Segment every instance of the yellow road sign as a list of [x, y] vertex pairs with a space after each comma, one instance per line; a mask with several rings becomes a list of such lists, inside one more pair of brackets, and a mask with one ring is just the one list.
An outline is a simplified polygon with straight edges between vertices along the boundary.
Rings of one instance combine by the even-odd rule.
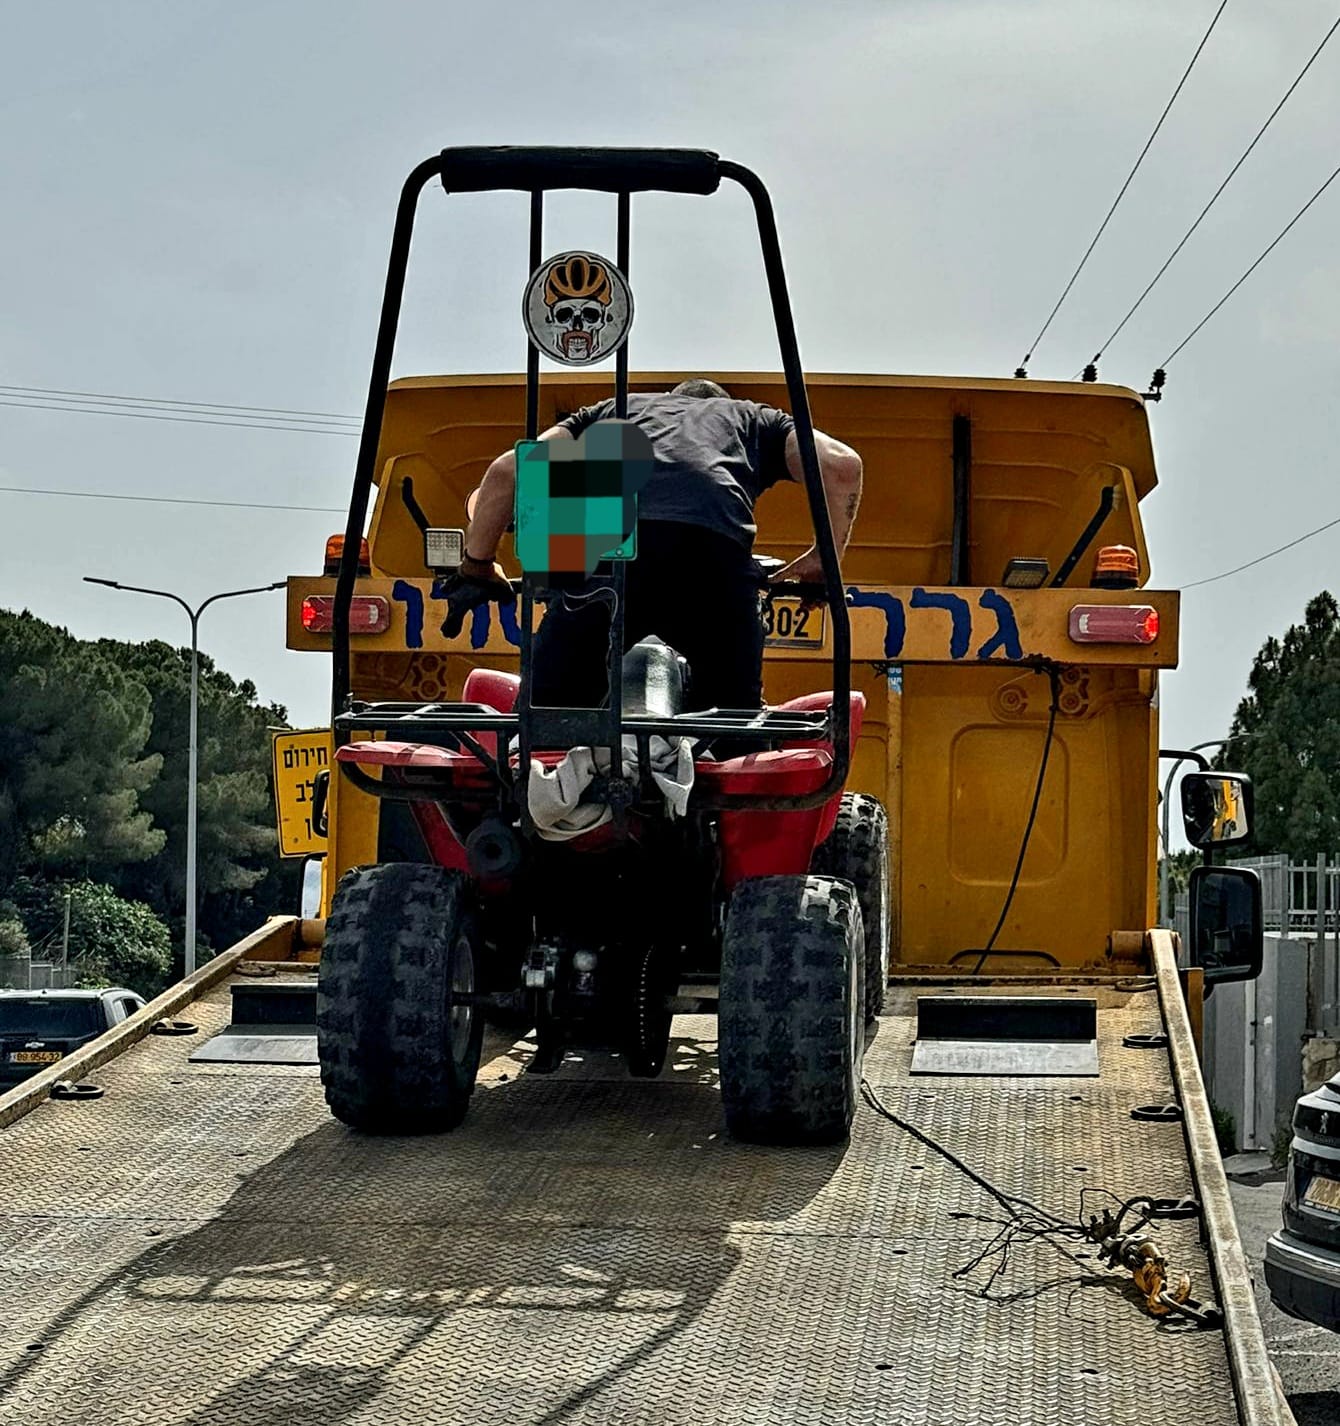
[[273, 734], [273, 767], [280, 854], [285, 858], [325, 854], [327, 839], [313, 828], [311, 818], [313, 790], [318, 772], [329, 772], [332, 761], [332, 742], [330, 729], [278, 730]]

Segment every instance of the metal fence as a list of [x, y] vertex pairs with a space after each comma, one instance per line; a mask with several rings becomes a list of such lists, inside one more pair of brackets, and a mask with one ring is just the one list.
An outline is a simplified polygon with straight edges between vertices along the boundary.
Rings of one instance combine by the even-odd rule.
[[1266, 929], [1284, 934], [1325, 932], [1340, 935], [1340, 857], [1323, 855], [1308, 863], [1294, 863], [1282, 854], [1231, 860], [1230, 865], [1256, 869], [1261, 879]]
[[[1287, 938], [1294, 954], [1305, 961], [1305, 1025], [1308, 1036], [1340, 1037], [1340, 857], [1319, 856], [1313, 863], [1294, 863], [1285, 854], [1235, 859], [1228, 864], [1255, 869], [1261, 879], [1265, 931]], [[1174, 897], [1173, 927], [1185, 940], [1189, 933], [1189, 903], [1186, 891]]]
[[27, 955], [0, 957], [0, 989], [38, 990], [67, 988], [75, 983], [78, 975], [78, 965], [64, 965], [60, 962], [35, 959]]
[[[1293, 863], [1283, 854], [1233, 859], [1227, 865], [1256, 870], [1261, 880], [1265, 930], [1286, 935], [1316, 935], [1320, 933], [1340, 936], [1340, 857], [1321, 856], [1311, 863]], [[1185, 936], [1187, 928], [1188, 893], [1182, 891], [1175, 894], [1173, 927]], [[1319, 886], [1323, 892], [1319, 909]]]

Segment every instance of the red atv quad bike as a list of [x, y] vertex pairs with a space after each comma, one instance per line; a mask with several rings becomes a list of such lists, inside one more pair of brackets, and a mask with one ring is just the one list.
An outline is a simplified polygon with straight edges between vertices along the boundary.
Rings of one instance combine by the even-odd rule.
[[[727, 1126], [735, 1137], [774, 1144], [835, 1142], [847, 1134], [856, 1102], [866, 1025], [882, 1004], [888, 949], [888, 835], [878, 799], [843, 793], [865, 699], [850, 690], [849, 625], [769, 197], [754, 173], [702, 150], [455, 148], [418, 166], [402, 193], [335, 602], [333, 710], [337, 773], [381, 800], [381, 817], [402, 820], [418, 858], [355, 868], [340, 881], [328, 919], [319, 980], [317, 1036], [325, 1097], [337, 1118], [364, 1132], [415, 1133], [452, 1129], [464, 1118], [475, 1083], [486, 1020], [536, 1034], [530, 1073], [553, 1071], [570, 1045], [618, 1048], [634, 1076], [657, 1076], [664, 1063], [675, 1013], [718, 1013], [720, 1081]], [[608, 701], [601, 709], [534, 707], [528, 696], [536, 606], [565, 595], [542, 576], [525, 572], [519, 582], [520, 676], [474, 669], [457, 704], [365, 703], [350, 688], [349, 618], [417, 196], [436, 177], [450, 193], [514, 188], [531, 194], [531, 269], [539, 268], [543, 192], [577, 187], [618, 194], [618, 268], [626, 273], [631, 192], [714, 193], [723, 177], [743, 185], [753, 202], [825, 584], [793, 590], [829, 603], [833, 686], [774, 709], [683, 711], [685, 662], [656, 639], [623, 650], [623, 561], [607, 566], [613, 602]], [[587, 832], [556, 841], [535, 822], [531, 769], [551, 769], [577, 748], [603, 760], [583, 802], [609, 811]], [[667, 746], [691, 752], [693, 775], [686, 806], [673, 813], [653, 771], [653, 754]], [[528, 358], [526, 439], [537, 436], [538, 351]], [[616, 355], [616, 413], [627, 414], [628, 346]]]

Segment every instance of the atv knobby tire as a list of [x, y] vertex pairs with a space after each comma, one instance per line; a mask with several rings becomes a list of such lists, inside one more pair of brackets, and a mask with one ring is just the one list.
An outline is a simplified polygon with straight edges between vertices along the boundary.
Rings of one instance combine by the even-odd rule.
[[461, 873], [417, 863], [389, 863], [351, 870], [337, 887], [326, 928], [317, 993], [317, 1037], [320, 1068], [328, 1105], [337, 1118], [360, 1131], [382, 1134], [418, 1134], [450, 1130], [464, 1119], [478, 1071], [484, 1019], [475, 1007], [451, 1007], [451, 990], [472, 991], [479, 985], [478, 934], [466, 879]]
[[736, 886], [730, 901], [723, 944], [719, 1010], [719, 1063], [726, 1122], [733, 1137], [771, 1144], [832, 1143], [847, 1135], [856, 1103], [864, 1041], [864, 995], [863, 930], [857, 897], [851, 883], [828, 876], [792, 875], [748, 879]]
[[841, 799], [838, 815], [830, 836], [817, 848], [811, 861], [813, 873], [845, 878], [854, 884], [860, 905], [865, 936], [866, 1023], [874, 1021], [883, 1010], [889, 969], [890, 933], [890, 888], [888, 820], [880, 800], [867, 794], [845, 793]]

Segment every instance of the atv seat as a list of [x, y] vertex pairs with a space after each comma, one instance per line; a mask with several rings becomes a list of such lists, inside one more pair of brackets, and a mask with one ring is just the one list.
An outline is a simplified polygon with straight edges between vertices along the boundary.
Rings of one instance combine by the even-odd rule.
[[[790, 742], [775, 750], [766, 750], [718, 761], [695, 761], [695, 784], [718, 794], [777, 795], [810, 792], [822, 785], [832, 765], [832, 750], [828, 744]], [[779, 705], [779, 711], [820, 712], [828, 709], [833, 701], [831, 692], [804, 695]], [[854, 691], [850, 696], [851, 747], [855, 747], [862, 726], [866, 702], [863, 694]]]

